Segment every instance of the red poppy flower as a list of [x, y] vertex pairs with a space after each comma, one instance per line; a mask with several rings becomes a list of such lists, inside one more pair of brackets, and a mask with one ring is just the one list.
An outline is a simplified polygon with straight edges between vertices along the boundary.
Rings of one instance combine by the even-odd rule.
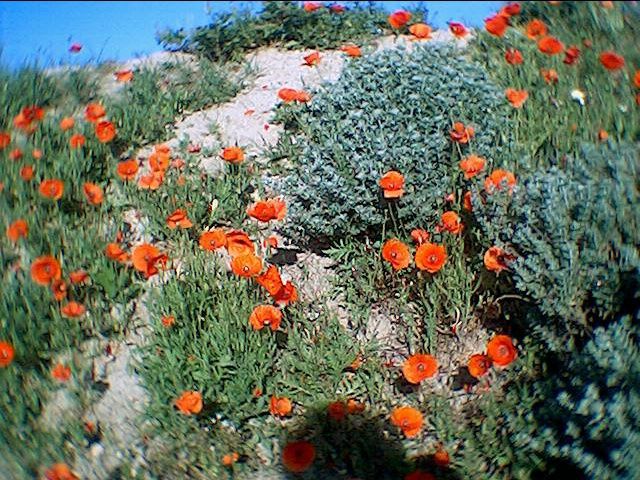
[[403, 10], [398, 10], [389, 15], [388, 20], [393, 29], [398, 29], [402, 27], [408, 23], [412, 16], [410, 12]]
[[491, 359], [494, 364], [503, 367], [508, 365], [514, 361], [517, 357], [517, 352], [510, 337], [506, 335], [496, 335], [487, 343], [487, 354]]
[[409, 357], [404, 363], [402, 367], [402, 371], [405, 378], [409, 383], [418, 384], [424, 380], [433, 377], [437, 372], [438, 367], [436, 359], [432, 356], [428, 354], [416, 354]]
[[501, 15], [495, 15], [495, 16], [485, 19], [485, 27], [486, 31], [495, 36], [499, 37], [503, 37], [509, 25], [508, 17]]
[[459, 39], [466, 37], [469, 33], [465, 25], [459, 22], [449, 22], [449, 29], [453, 36]]
[[561, 53], [564, 49], [564, 44], [556, 38], [552, 36], [543, 36], [538, 42], [538, 49], [543, 53], [550, 55], [555, 55]]
[[619, 55], [612, 51], [606, 51], [602, 52], [599, 58], [601, 63], [607, 70], [612, 71], [618, 70], [624, 67], [625, 61], [623, 57]]

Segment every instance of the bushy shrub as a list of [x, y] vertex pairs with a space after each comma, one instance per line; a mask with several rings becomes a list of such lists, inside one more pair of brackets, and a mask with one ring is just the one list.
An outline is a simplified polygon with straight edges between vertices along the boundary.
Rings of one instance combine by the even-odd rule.
[[[194, 52], [215, 61], [239, 60], [246, 52], [262, 46], [273, 45], [294, 49], [313, 48], [319, 49], [336, 48], [345, 43], [360, 42], [381, 34], [390, 29], [387, 19], [388, 13], [371, 2], [347, 2], [346, 11], [338, 13], [324, 7], [312, 12], [306, 12], [299, 2], [288, 1], [284, 2], [263, 2], [263, 10], [256, 15], [248, 11], [219, 14], [211, 24], [187, 33], [182, 30], [162, 32], [159, 36], [159, 42], [167, 49]], [[426, 14], [419, 10], [413, 13], [417, 22]]]
[[511, 197], [508, 193], [486, 196], [486, 204], [476, 198], [474, 211], [489, 240], [518, 256], [512, 266], [516, 286], [529, 296], [551, 320], [544, 326], [550, 338], [565, 339], [567, 333], [582, 333], [590, 328], [591, 318], [610, 318], [627, 302], [632, 302], [638, 286], [640, 231], [640, 212], [637, 207], [640, 194], [637, 183], [639, 164], [637, 150], [633, 145], [585, 146], [578, 156], [567, 159], [565, 170], [554, 167], [523, 178]]
[[[295, 144], [290, 157], [295, 167], [279, 187], [290, 202], [289, 233], [306, 240], [315, 239], [333, 240], [347, 236], [355, 237], [368, 233], [377, 235], [385, 228], [398, 230], [434, 224], [443, 210], [446, 194], [456, 190], [461, 175], [458, 163], [460, 156], [472, 153], [485, 156], [489, 163], [503, 151], [509, 138], [509, 129], [502, 94], [489, 80], [482, 69], [467, 61], [452, 49], [416, 46], [411, 52], [401, 48], [382, 52], [349, 64], [338, 81], [315, 95], [309, 105], [301, 108], [286, 106], [280, 114], [281, 120], [294, 129], [293, 139], [283, 135], [280, 145]], [[378, 183], [384, 173], [395, 169], [405, 176], [405, 193], [399, 200], [385, 201]], [[468, 145], [458, 145], [449, 138], [452, 125], [458, 121], [474, 126], [475, 134]]]
[[479, 471], [484, 472], [482, 478], [555, 478], [565, 474], [569, 478], [590, 478], [599, 479], [636, 478], [640, 475], [637, 445], [640, 440], [640, 352], [638, 344], [638, 319], [628, 315], [604, 328], [595, 329], [593, 337], [581, 351], [575, 350], [549, 361], [540, 361], [543, 352], [529, 343], [530, 349], [518, 368], [510, 372], [511, 381], [504, 395], [491, 395], [483, 402], [472, 423], [475, 427], [464, 432], [465, 441], [460, 463], [462, 471], [471, 475]]

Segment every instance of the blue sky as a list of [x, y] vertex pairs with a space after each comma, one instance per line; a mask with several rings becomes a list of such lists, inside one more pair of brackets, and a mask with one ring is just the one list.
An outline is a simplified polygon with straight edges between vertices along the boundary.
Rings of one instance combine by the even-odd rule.
[[[211, 14], [242, 7], [260, 10], [260, 2], [201, 1], [132, 2], [96, 1], [74, 2], [65, 1], [57, 2], [34, 1], [30, 2], [0, 1], [0, 43], [2, 62], [14, 68], [28, 61], [38, 59], [42, 66], [64, 63], [82, 63], [100, 60], [121, 60], [161, 50], [155, 39], [156, 32], [168, 28], [192, 28], [209, 23]], [[422, 2], [429, 9], [432, 26], [442, 27], [450, 20], [462, 21], [469, 26], [480, 25], [483, 19], [497, 10], [502, 2], [495, 1], [475, 2], [428, 1]], [[392, 11], [402, 7], [410, 7], [417, 2], [377, 2], [386, 9]], [[79, 54], [73, 55], [68, 52], [69, 45], [75, 42], [82, 44], [83, 48]]]

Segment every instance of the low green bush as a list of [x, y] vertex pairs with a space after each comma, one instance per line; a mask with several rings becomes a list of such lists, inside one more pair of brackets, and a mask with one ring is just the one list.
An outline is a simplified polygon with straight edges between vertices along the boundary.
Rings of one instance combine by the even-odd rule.
[[[414, 227], [428, 228], [438, 223], [439, 216], [445, 209], [445, 196], [452, 192], [462, 193], [458, 162], [461, 156], [473, 153], [486, 157], [488, 166], [506, 150], [510, 140], [506, 107], [498, 90], [480, 67], [466, 60], [451, 48], [416, 46], [411, 52], [401, 48], [381, 52], [348, 64], [337, 82], [316, 93], [310, 103], [301, 107], [285, 105], [279, 113], [279, 119], [289, 127], [276, 150], [287, 149], [293, 168], [276, 186], [289, 200], [290, 220], [286, 228], [290, 235], [303, 241], [333, 241], [346, 237], [358, 237], [368, 234], [377, 239], [384, 229], [404, 236]], [[391, 170], [398, 170], [405, 178], [405, 194], [397, 200], [384, 200], [379, 182], [382, 175]], [[453, 124], [458, 121], [474, 127], [475, 135], [468, 144], [460, 145], [449, 139]], [[295, 143], [296, 149], [286, 148]]]
[[579, 155], [567, 158], [564, 170], [553, 167], [521, 179], [512, 196], [505, 192], [484, 196], [484, 202], [476, 195], [474, 212], [488, 240], [518, 256], [511, 266], [517, 288], [528, 295], [547, 317], [540, 326], [545, 339], [560, 350], [570, 336], [582, 336], [592, 328], [594, 320], [611, 318], [632, 302], [638, 289], [640, 230], [640, 211], [636, 208], [640, 197], [637, 184], [639, 166], [637, 148], [633, 145], [611, 145], [584, 145]]
[[591, 340], [580, 350], [572, 350], [549, 361], [535, 343], [527, 342], [524, 362], [510, 372], [504, 393], [492, 394], [482, 402], [471, 423], [472, 428], [461, 432], [465, 439], [459, 464], [462, 471], [472, 476], [482, 471], [482, 478], [498, 479], [507, 478], [525, 479], [558, 477], [603, 479], [636, 478], [640, 475], [637, 446], [640, 439], [640, 351], [638, 343], [638, 317], [625, 316], [605, 327], [597, 327]]
[[[182, 30], [161, 32], [158, 36], [158, 40], [165, 48], [196, 53], [215, 61], [238, 61], [249, 51], [262, 46], [277, 45], [281, 47], [293, 49], [321, 49], [336, 48], [346, 43], [361, 42], [391, 31], [387, 19], [388, 13], [371, 2], [345, 2], [346, 10], [341, 13], [336, 13], [324, 5], [316, 11], [308, 12], [300, 6], [300, 2], [284, 1], [280, 2], [263, 2], [263, 9], [256, 15], [247, 10], [221, 14], [215, 17], [210, 25], [198, 28], [191, 32]], [[421, 21], [427, 12], [419, 9], [413, 12], [415, 21]]]

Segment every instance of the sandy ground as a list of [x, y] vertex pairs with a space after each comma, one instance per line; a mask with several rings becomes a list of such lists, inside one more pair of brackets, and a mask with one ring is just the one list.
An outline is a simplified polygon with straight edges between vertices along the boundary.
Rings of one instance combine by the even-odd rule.
[[[174, 138], [165, 143], [174, 148], [187, 137], [191, 144], [200, 145], [204, 151], [219, 148], [219, 144], [243, 146], [250, 159], [262, 161], [264, 149], [275, 144], [281, 131], [280, 126], [270, 124], [274, 107], [280, 102], [277, 93], [280, 88], [311, 89], [338, 79], [346, 60], [343, 53], [338, 51], [321, 51], [321, 63], [315, 67], [303, 66], [303, 57], [312, 51], [284, 51], [273, 48], [264, 48], [246, 57], [256, 72], [255, 81], [230, 102], [194, 113], [175, 124]], [[107, 391], [91, 411], [103, 430], [103, 440], [93, 445], [88, 452], [79, 452], [76, 469], [82, 478], [107, 479], [122, 463], [144, 470], [144, 451], [139, 425], [146, 402], [146, 394], [141, 380], [133, 368], [137, 359], [136, 349], [144, 343], [148, 320], [143, 307], [138, 305], [130, 332], [123, 342], [111, 346], [111, 354], [98, 357], [94, 366], [100, 379], [108, 385]], [[330, 260], [310, 252], [297, 253], [297, 263], [283, 269], [284, 278], [293, 278], [297, 284], [311, 286], [301, 290], [301, 295], [307, 299], [327, 299], [333, 273]], [[168, 61], [195, 62], [194, 58], [188, 55], [162, 52], [145, 58], [131, 60], [122, 65], [113, 65], [113, 70], [151, 66]], [[395, 337], [393, 321], [381, 308], [375, 308], [369, 335], [384, 342]], [[395, 48], [399, 44], [411, 49], [415, 43], [405, 38], [385, 37], [375, 43], [377, 49]], [[222, 165], [216, 153], [202, 161], [202, 169], [213, 175], [220, 173]], [[448, 31], [436, 31], [429, 43], [453, 42], [462, 47], [467, 42], [454, 40]], [[277, 471], [265, 472], [250, 477], [255, 480], [284, 478]], [[334, 299], [326, 304], [344, 320], [345, 311], [340, 308], [340, 299]], [[110, 75], [104, 82], [106, 92], [116, 93], [119, 86]], [[480, 350], [487, 338], [478, 338], [474, 340]], [[460, 349], [468, 352], [468, 345]]]

